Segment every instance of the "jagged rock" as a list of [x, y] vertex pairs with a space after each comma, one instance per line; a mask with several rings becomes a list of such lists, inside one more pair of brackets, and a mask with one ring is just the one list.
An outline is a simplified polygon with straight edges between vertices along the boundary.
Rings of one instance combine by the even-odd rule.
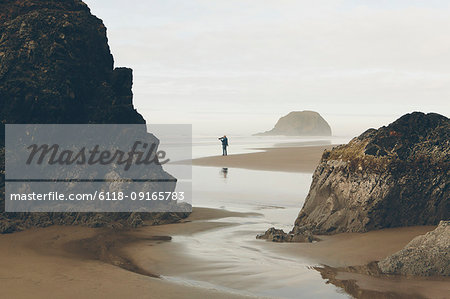
[[128, 219], [127, 220], [127, 221], [130, 226], [135, 228], [141, 226], [144, 222], [141, 217], [139, 213], [132, 213]]
[[382, 272], [389, 274], [416, 275], [417, 276], [431, 276], [435, 275], [446, 276], [450, 276], [450, 221], [441, 221], [439, 225], [436, 229], [421, 236], [416, 237], [401, 250], [379, 262], [378, 265]]
[[0, 233], [2, 234], [11, 233], [18, 230], [15, 222], [11, 221], [0, 221]]
[[264, 233], [256, 236], [257, 239], [264, 239], [275, 242], [312, 242], [318, 239], [313, 236], [310, 231], [304, 230], [299, 230], [293, 231], [288, 234], [281, 230], [273, 227], [269, 229]]
[[294, 111], [280, 118], [273, 129], [262, 133], [255, 134], [256, 136], [275, 135], [298, 136], [331, 136], [331, 129], [328, 123], [323, 118], [319, 113], [312, 111]]
[[97, 214], [96, 214], [92, 217], [87, 217], [86, 220], [86, 225], [89, 227], [95, 228], [99, 227], [103, 227], [107, 226], [107, 224], [111, 222], [111, 218], [110, 220], [106, 215], [99, 213]]
[[[114, 222], [119, 222], [118, 226], [126, 225], [135, 226], [141, 225], [143, 220], [149, 224], [156, 224], [174, 222], [186, 217], [189, 212], [171, 213], [143, 213], [136, 215], [128, 222], [131, 213], [4, 213], [5, 190], [4, 141], [4, 124], [16, 124], [20, 123], [33, 124], [89, 123], [110, 124], [145, 124], [143, 117], [134, 109], [132, 101], [132, 70], [128, 68], [114, 68], [114, 62], [107, 42], [106, 28], [101, 20], [91, 14], [86, 4], [79, 0], [5, 0], [0, 2], [0, 160], [0, 232], [10, 232], [31, 227], [40, 227], [54, 224], [73, 225], [104, 226]], [[174, 179], [160, 168], [154, 171], [160, 178]]]
[[44, 1], [32, 0], [5, 0], [0, 5], [0, 99], [1, 97], [0, 120], [4, 123], [127, 123], [137, 124], [146, 122], [134, 108], [132, 102], [132, 70], [125, 68], [113, 68], [114, 62], [107, 42], [106, 28], [101, 20], [91, 14], [89, 8], [80, 0], [48, 0]]
[[283, 230], [272, 227], [273, 228], [269, 228], [264, 234], [260, 234], [255, 237], [258, 239], [264, 239], [269, 240], [275, 242], [285, 242], [288, 237], [288, 234], [283, 231]]
[[330, 151], [325, 151], [321, 160], [313, 175], [313, 179], [309, 193], [295, 223], [295, 227], [307, 229], [316, 234], [329, 234], [343, 232], [362, 232], [384, 228], [417, 225], [436, 225], [441, 220], [448, 220], [450, 216], [449, 172], [450, 168], [450, 123], [448, 118], [439, 114], [414, 112], [403, 116], [388, 126], [368, 130], [345, 145], [339, 146]]

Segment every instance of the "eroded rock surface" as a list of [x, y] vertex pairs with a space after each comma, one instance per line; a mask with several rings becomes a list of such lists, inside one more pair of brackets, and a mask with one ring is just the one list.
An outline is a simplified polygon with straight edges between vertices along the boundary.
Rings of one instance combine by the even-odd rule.
[[314, 237], [310, 231], [304, 230], [300, 230], [298, 229], [289, 233], [286, 233], [282, 230], [273, 227], [269, 229], [263, 234], [257, 235], [256, 239], [263, 239], [275, 242], [312, 242], [319, 239]]
[[450, 216], [449, 172], [450, 168], [450, 123], [448, 118], [439, 114], [414, 112], [403, 116], [388, 126], [368, 130], [348, 143], [325, 152], [313, 175], [313, 181], [308, 195], [295, 223], [295, 227], [308, 229], [315, 234], [330, 234], [342, 232], [364, 232], [377, 229], [413, 225], [437, 225], [440, 220], [448, 220]]
[[436, 229], [423, 235], [416, 237], [401, 250], [379, 262], [378, 265], [383, 273], [390, 274], [412, 275], [421, 276], [432, 276], [436, 275], [443, 276], [450, 276], [450, 221], [441, 221]]
[[[314, 173], [309, 193], [292, 230], [286, 236], [307, 231], [315, 235], [348, 232], [363, 232], [385, 228], [419, 225], [436, 225], [442, 220], [450, 220], [449, 174], [450, 170], [450, 122], [447, 117], [434, 113], [427, 114], [415, 112], [403, 116], [391, 124], [377, 129], [370, 129], [352, 140], [347, 144], [336, 147], [330, 151], [325, 151], [319, 164]], [[282, 233], [278, 232], [274, 239], [288, 240]], [[267, 231], [266, 235], [268, 239], [272, 239], [272, 231]]]

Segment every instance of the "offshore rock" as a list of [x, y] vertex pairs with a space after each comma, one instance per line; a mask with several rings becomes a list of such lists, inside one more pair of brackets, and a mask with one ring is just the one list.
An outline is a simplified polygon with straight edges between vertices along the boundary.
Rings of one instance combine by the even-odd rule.
[[280, 118], [272, 130], [261, 133], [255, 134], [257, 136], [285, 135], [286, 136], [331, 136], [331, 128], [325, 120], [319, 113], [312, 111], [294, 111]]

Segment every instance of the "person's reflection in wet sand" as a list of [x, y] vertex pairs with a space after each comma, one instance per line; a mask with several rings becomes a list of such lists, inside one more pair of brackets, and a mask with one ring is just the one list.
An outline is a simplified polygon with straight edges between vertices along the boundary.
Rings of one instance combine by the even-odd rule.
[[226, 180], [228, 173], [228, 168], [222, 168], [220, 172]]

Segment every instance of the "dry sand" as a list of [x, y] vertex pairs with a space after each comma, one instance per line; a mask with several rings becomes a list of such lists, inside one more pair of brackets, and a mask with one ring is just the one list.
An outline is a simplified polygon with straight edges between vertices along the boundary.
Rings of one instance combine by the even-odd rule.
[[191, 160], [193, 165], [204, 166], [239, 168], [253, 169], [258, 170], [280, 171], [295, 172], [313, 172], [320, 160], [324, 150], [332, 148], [337, 145], [327, 145], [323, 146], [286, 147], [263, 148], [257, 150], [262, 150], [261, 152], [223, 156], [219, 156], [205, 157]]

